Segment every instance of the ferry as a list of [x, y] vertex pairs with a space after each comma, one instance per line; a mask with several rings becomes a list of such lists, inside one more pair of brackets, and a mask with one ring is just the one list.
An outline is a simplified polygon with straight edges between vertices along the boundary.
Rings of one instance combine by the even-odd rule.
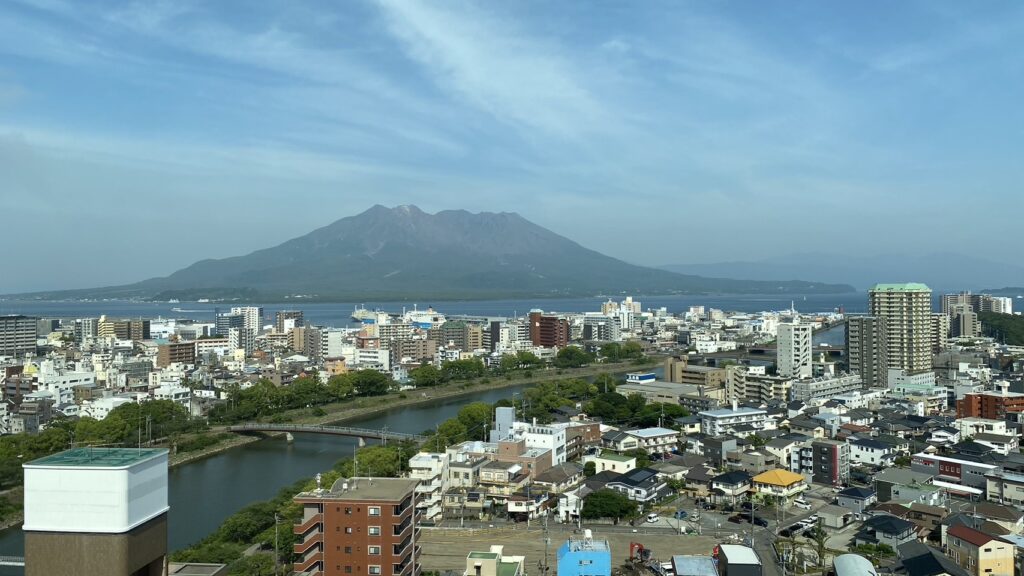
[[436, 311], [430, 306], [425, 310], [419, 310], [414, 303], [414, 309], [411, 311], [404, 311], [403, 316], [403, 320], [408, 323], [416, 324], [420, 326], [429, 328], [430, 326], [443, 324], [446, 320], [445, 315]]
[[369, 310], [362, 305], [354, 308], [351, 318], [356, 321], [363, 322], [363, 321], [375, 319], [377, 316], [378, 311], [373, 311]]

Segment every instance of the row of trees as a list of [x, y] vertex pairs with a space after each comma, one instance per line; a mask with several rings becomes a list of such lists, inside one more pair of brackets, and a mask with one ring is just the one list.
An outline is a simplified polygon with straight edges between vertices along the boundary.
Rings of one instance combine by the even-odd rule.
[[227, 401], [214, 406], [209, 413], [210, 422], [229, 423], [252, 420], [279, 414], [285, 410], [318, 406], [331, 403], [345, 401], [354, 397], [380, 396], [388, 393], [394, 389], [395, 383], [389, 376], [374, 370], [362, 370], [333, 376], [324, 384], [316, 374], [298, 377], [289, 386], [277, 386], [268, 380], [261, 380], [247, 389], [233, 384], [227, 391]]

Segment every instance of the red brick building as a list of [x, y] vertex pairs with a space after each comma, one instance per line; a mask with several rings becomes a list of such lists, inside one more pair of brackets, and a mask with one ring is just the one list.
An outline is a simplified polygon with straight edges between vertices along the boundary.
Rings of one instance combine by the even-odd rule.
[[420, 572], [418, 560], [420, 549], [416, 543], [419, 538], [418, 516], [414, 514], [417, 479], [375, 478], [338, 479], [330, 489], [301, 493], [293, 499], [303, 507], [303, 515], [300, 523], [294, 526], [294, 531], [303, 538], [293, 551], [300, 557], [294, 564], [294, 572], [311, 575], [336, 576], [418, 576]]
[[563, 347], [568, 345], [570, 337], [570, 326], [568, 320], [559, 316], [547, 315], [540, 311], [530, 311], [529, 316], [530, 339], [533, 345], [547, 347]]
[[957, 412], [957, 418], [972, 417], [1001, 420], [1005, 419], [1006, 414], [1016, 412], [1024, 412], [1024, 393], [1017, 393], [1002, 391], [992, 391], [988, 392], [966, 394], [963, 399], [958, 400], [956, 404]]

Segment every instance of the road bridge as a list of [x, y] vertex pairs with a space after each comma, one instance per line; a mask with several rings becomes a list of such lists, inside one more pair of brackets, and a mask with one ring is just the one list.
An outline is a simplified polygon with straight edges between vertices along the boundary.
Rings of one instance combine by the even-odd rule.
[[409, 440], [419, 442], [426, 441], [426, 437], [419, 435], [392, 431], [385, 429], [372, 429], [338, 426], [320, 425], [277, 424], [269, 423], [248, 423], [226, 427], [226, 431], [236, 433], [259, 432], [282, 432], [292, 434], [311, 433], [353, 437], [363, 439], [376, 439], [384, 441], [402, 441]]

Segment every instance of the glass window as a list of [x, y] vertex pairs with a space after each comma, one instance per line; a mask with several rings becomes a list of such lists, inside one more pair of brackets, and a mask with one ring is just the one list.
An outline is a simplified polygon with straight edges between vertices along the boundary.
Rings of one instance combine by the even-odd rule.
[[353, 532], [352, 527], [346, 527], [345, 529], [345, 533], [348, 534], [352, 534]]
[[372, 575], [380, 575], [381, 573], [381, 567], [378, 565], [372, 565], [368, 566], [368, 573]]
[[380, 534], [380, 527], [378, 526], [371, 526], [368, 528], [368, 532], [370, 536], [379, 536]]
[[368, 549], [368, 554], [371, 555], [380, 555], [381, 547], [379, 546], [369, 546]]
[[368, 507], [368, 512], [369, 516], [380, 516], [381, 511], [380, 507], [376, 506], [370, 506], [372, 507]]

